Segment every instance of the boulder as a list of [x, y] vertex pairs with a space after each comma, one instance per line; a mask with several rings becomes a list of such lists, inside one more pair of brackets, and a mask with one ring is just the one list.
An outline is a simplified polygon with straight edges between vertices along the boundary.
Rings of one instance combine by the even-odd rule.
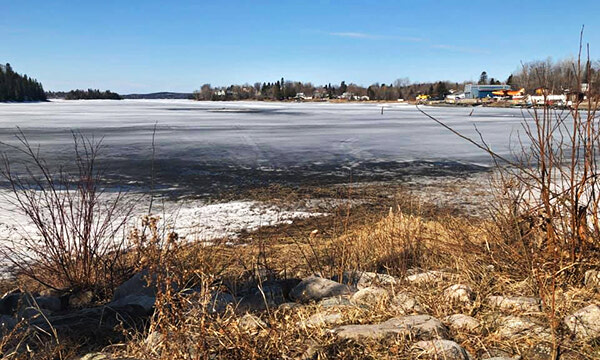
[[469, 353], [454, 341], [439, 339], [436, 340], [420, 341], [414, 344], [412, 349], [417, 359], [433, 359], [456, 360], [469, 360], [473, 359]]
[[208, 304], [209, 312], [214, 313], [221, 313], [225, 311], [229, 306], [233, 307], [235, 310], [237, 303], [235, 299], [232, 295], [228, 293], [218, 292], [214, 292], [211, 296], [211, 298]]
[[23, 295], [19, 304], [19, 308], [17, 312], [18, 318], [31, 320], [42, 315], [46, 317], [55, 312], [59, 312], [62, 308], [62, 301], [58, 297], [50, 296], [44, 296], [32, 297], [29, 295]]
[[391, 302], [391, 307], [402, 314], [406, 314], [414, 312], [419, 313], [424, 311], [416, 299], [408, 292], [398, 292], [394, 297]]
[[334, 297], [328, 298], [322, 300], [318, 302], [319, 306], [326, 308], [332, 307], [345, 306], [352, 306], [352, 302], [350, 300], [350, 296], [338, 296]]
[[0, 314], [5, 315], [14, 315], [18, 310], [24, 295], [23, 293], [10, 293], [3, 296], [0, 300]]
[[[391, 287], [396, 286], [399, 282], [399, 280], [393, 276], [386, 274], [377, 273], [373, 272], [351, 272], [353, 273], [345, 272], [341, 282], [347, 284], [354, 286], [360, 290], [367, 287]], [[339, 281], [338, 277], [334, 277], [333, 280]]]
[[246, 314], [241, 317], [238, 323], [238, 327], [242, 330], [249, 332], [253, 332], [268, 328], [267, 327], [267, 324], [257, 316], [250, 314]]
[[147, 316], [140, 307], [130, 306], [118, 309], [101, 306], [103, 307], [85, 308], [58, 315], [51, 315], [46, 318], [38, 317], [29, 321], [31, 326], [39, 328], [44, 331], [50, 332], [54, 330], [66, 337], [73, 336], [78, 339], [92, 339], [96, 340], [100, 337], [105, 337], [109, 334], [120, 334], [123, 330], [119, 330], [118, 326], [123, 326], [126, 328], [141, 326], [147, 320]]
[[140, 295], [152, 297], [155, 297], [157, 290], [154, 278], [149, 276], [147, 271], [142, 271], [137, 273], [118, 287], [115, 291], [113, 297], [113, 301], [123, 298], [127, 296]]
[[540, 312], [541, 310], [540, 299], [532, 297], [516, 297], [494, 296], [489, 296], [487, 299], [489, 304], [493, 307], [498, 308], [501, 310], [512, 312]]
[[51, 311], [44, 309], [40, 309], [33, 307], [25, 307], [21, 309], [20, 309], [18, 313], [18, 319], [22, 320], [26, 320], [30, 321], [39, 318], [47, 318], [51, 315]]
[[507, 351], [506, 349], [502, 349], [494, 347], [486, 347], [485, 354], [482, 355], [481, 360], [521, 360], [522, 356], [519, 355], [513, 356], [511, 352]]
[[56, 312], [60, 311], [62, 307], [62, 303], [60, 298], [53, 296], [39, 296], [32, 299], [28, 299], [29, 306], [51, 311], [52, 312]]
[[444, 322], [449, 325], [447, 326], [451, 329], [455, 331], [459, 331], [472, 332], [478, 329], [481, 325], [479, 321], [473, 317], [463, 314], [455, 314], [449, 316], [444, 319]]
[[456, 302], [466, 304], [471, 304], [475, 299], [475, 294], [470, 286], [463, 284], [456, 284], [448, 287], [444, 290], [444, 298], [451, 302]]
[[389, 299], [389, 294], [387, 290], [381, 288], [373, 287], [367, 287], [360, 290], [353, 294], [350, 300], [353, 304], [360, 306], [372, 307], [386, 303]]
[[148, 314], [152, 313], [155, 305], [156, 299], [154, 296], [149, 296], [141, 294], [135, 295], [130, 295], [122, 297], [118, 299], [107, 304], [108, 307], [119, 308], [123, 308], [129, 306], [136, 306], [142, 309]]
[[291, 299], [299, 302], [306, 303], [312, 301], [319, 301], [323, 299], [338, 296], [353, 294], [355, 291], [352, 287], [338, 283], [334, 281], [315, 276], [311, 276], [304, 279], [296, 286], [292, 289], [289, 295]]
[[17, 324], [17, 321], [15, 317], [7, 315], [0, 315], [0, 334], [1, 336], [3, 332], [4, 333], [11, 331]]
[[[273, 281], [264, 283], [262, 287], [253, 287], [240, 296], [238, 305], [237, 306], [237, 311], [241, 312], [265, 310], [267, 308], [277, 307], [282, 304], [288, 301], [290, 290], [299, 283], [299, 280], [290, 282], [289, 280]], [[294, 284], [291, 287], [290, 284]]]
[[446, 327], [437, 319], [428, 315], [411, 315], [390, 319], [380, 324], [366, 325], [347, 325], [336, 328], [333, 332], [340, 338], [358, 340], [363, 338], [376, 339], [384, 339], [393, 336], [405, 336], [413, 339], [426, 340], [447, 338], [448, 334]]
[[304, 326], [312, 328], [317, 328], [330, 326], [342, 324], [343, 320], [343, 314], [338, 311], [329, 313], [324, 311], [320, 312], [314, 314], [304, 321], [299, 322], [297, 325], [300, 326]]
[[515, 339], [525, 337], [535, 337], [539, 339], [549, 339], [551, 336], [549, 329], [546, 328], [525, 317], [511, 316], [507, 316], [499, 319], [499, 325], [497, 333], [501, 339]]
[[600, 338], [600, 306], [594, 304], [583, 308], [564, 318], [564, 322], [569, 329], [578, 339], [588, 341]]
[[585, 272], [584, 277], [584, 283], [586, 287], [592, 290], [596, 291], [600, 290], [600, 271], [598, 270], [589, 270]]
[[431, 271], [423, 272], [409, 275], [404, 279], [411, 283], [416, 285], [428, 283], [433, 282], [440, 282], [447, 278], [451, 277], [451, 274], [439, 271], [435, 271]]
[[91, 303], [94, 297], [94, 293], [93, 292], [88, 290], [89, 291], [84, 291], [75, 293], [71, 295], [68, 299], [69, 307], [74, 308], [78, 308], [82, 307], [87, 306]]

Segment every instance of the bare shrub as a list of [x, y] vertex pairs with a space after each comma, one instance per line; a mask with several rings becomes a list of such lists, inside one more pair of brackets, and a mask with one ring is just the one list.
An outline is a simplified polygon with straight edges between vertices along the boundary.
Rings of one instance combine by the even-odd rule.
[[[591, 85], [593, 71], [590, 60], [582, 62], [582, 46], [580, 41], [580, 51], [576, 62], [571, 64], [572, 70], [566, 74], [572, 77], [566, 81], [574, 85], [569, 96], [572, 105], [567, 109], [554, 109], [546, 99], [543, 105], [535, 107], [524, 113], [522, 125], [524, 136], [519, 138], [520, 147], [511, 159], [498, 155], [487, 144], [466, 137], [430, 115], [426, 115], [491, 155], [497, 165], [499, 202], [494, 217], [496, 227], [490, 234], [491, 241], [482, 253], [488, 256], [501, 266], [510, 268], [517, 273], [524, 273], [535, 283], [553, 334], [553, 358], [558, 358], [560, 345], [560, 316], [557, 305], [557, 295], [561, 289], [581, 279], [584, 269], [600, 263], [600, 176], [597, 157], [600, 150], [600, 130], [596, 113], [600, 100], [599, 95]], [[525, 69], [535, 80], [537, 86], [543, 86], [542, 92], [545, 100], [556, 86], [548, 81], [549, 77], [543, 66], [537, 70]]]
[[20, 129], [16, 136], [19, 142], [14, 148], [22, 155], [22, 160], [13, 163], [5, 154], [1, 174], [8, 183], [12, 192], [8, 199], [31, 223], [34, 231], [27, 231], [24, 226], [17, 239], [3, 241], [0, 252], [16, 274], [25, 276], [53, 289], [90, 289], [102, 294], [110, 294], [116, 285], [121, 282], [127, 269], [125, 258], [126, 245], [123, 231], [133, 207], [125, 201], [124, 194], [120, 190], [109, 195], [106, 189], [102, 187], [103, 171], [98, 167], [97, 158], [101, 148], [101, 141], [95, 141], [80, 134], [73, 133], [74, 155], [73, 163], [75, 170], [70, 172], [63, 167], [52, 170], [37, 148], [32, 146]]

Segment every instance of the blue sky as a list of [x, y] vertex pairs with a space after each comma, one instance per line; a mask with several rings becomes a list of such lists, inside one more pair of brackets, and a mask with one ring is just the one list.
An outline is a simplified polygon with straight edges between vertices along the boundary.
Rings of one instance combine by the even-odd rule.
[[519, 66], [520, 62], [550, 57], [558, 59], [576, 55], [580, 26], [586, 25], [585, 38], [591, 45], [591, 57], [600, 59], [600, 0], [582, 0], [573, 6], [563, 1], [407, 1], [367, 0], [240, 1], [156, 1], [152, 0], [54, 1], [0, 0], [0, 63], [10, 62], [18, 72], [26, 73], [40, 80], [48, 90], [69, 90], [73, 88], [92, 88], [109, 89], [122, 93], [164, 91], [191, 91], [206, 83], [216, 85], [285, 79], [326, 83], [353, 82], [364, 85], [407, 77], [414, 82], [444, 79], [455, 81], [477, 79], [482, 70], [486, 70], [490, 77], [504, 79]]

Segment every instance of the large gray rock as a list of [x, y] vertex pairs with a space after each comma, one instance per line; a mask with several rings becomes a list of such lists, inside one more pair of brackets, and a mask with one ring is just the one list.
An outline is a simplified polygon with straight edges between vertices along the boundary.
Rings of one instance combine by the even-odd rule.
[[305, 303], [312, 301], [319, 301], [323, 299], [336, 296], [349, 295], [355, 292], [353, 288], [347, 285], [341, 284], [334, 281], [315, 276], [311, 276], [301, 281], [298, 285], [291, 290], [290, 295], [290, 299]]
[[536, 338], [546, 340], [551, 338], [550, 330], [525, 317], [511, 316], [507, 316], [499, 319], [499, 325], [497, 332], [500, 338], [515, 340], [519, 338]]
[[[354, 272], [352, 273], [345, 273], [342, 280], [342, 283], [349, 284], [358, 288], [359, 290], [368, 287], [385, 287], [387, 288], [398, 285], [399, 281], [400, 280], [391, 275], [372, 272]], [[334, 280], [339, 280], [334, 277], [333, 281]]]
[[35, 319], [42, 318], [48, 318], [53, 313], [50, 311], [45, 309], [41, 309], [33, 307], [23, 307], [23, 308], [19, 310], [17, 316], [19, 320], [26, 320], [31, 321]]
[[592, 340], [600, 338], [600, 306], [594, 304], [583, 308], [570, 315], [565, 317], [564, 322], [569, 329], [578, 339], [585, 340]]
[[52, 312], [56, 312], [60, 311], [62, 307], [62, 303], [60, 298], [52, 296], [39, 296], [32, 299], [27, 299], [30, 306], [51, 311]]
[[493, 307], [498, 308], [501, 310], [512, 312], [540, 312], [541, 310], [540, 299], [532, 297], [516, 297], [494, 296], [489, 296], [487, 299], [489, 304]]
[[299, 322], [297, 325], [312, 328], [318, 328], [331, 326], [336, 325], [343, 323], [343, 315], [340, 311], [329, 312], [323, 311], [314, 314], [304, 321]]
[[419, 313], [424, 311], [423, 309], [413, 295], [407, 292], [398, 292], [391, 301], [391, 307], [395, 310], [403, 314], [407, 314], [415, 312]]
[[15, 317], [7, 315], [0, 315], [0, 335], [1, 337], [2, 333], [6, 333], [10, 331], [17, 325], [17, 321]]
[[449, 340], [438, 339], [436, 340], [420, 341], [414, 344], [412, 349], [417, 359], [433, 359], [456, 360], [471, 360], [472, 358], [470, 354], [457, 343]]
[[451, 277], [452, 275], [448, 273], [439, 271], [432, 270], [430, 271], [409, 275], [404, 279], [410, 283], [418, 285], [423, 284], [434, 282], [440, 282], [446, 279]]
[[211, 296], [211, 298], [208, 303], [208, 311], [212, 313], [221, 313], [225, 311], [228, 307], [232, 307], [234, 310], [237, 306], [237, 302], [233, 296], [228, 293], [218, 292], [214, 292]]
[[62, 310], [62, 301], [58, 297], [50, 296], [44, 296], [32, 297], [28, 294], [24, 294], [19, 303], [19, 308], [17, 312], [19, 319], [29, 319], [42, 316], [48, 316], [53, 313]]
[[384, 339], [393, 336], [405, 336], [413, 339], [426, 340], [448, 338], [448, 333], [446, 327], [437, 319], [428, 315], [410, 315], [391, 319], [379, 324], [367, 325], [348, 325], [339, 327], [334, 329], [334, 333], [341, 338], [358, 340], [363, 338], [376, 339]]
[[133, 306], [118, 309], [107, 307], [86, 308], [69, 312], [59, 315], [51, 315], [46, 318], [38, 317], [29, 321], [30, 325], [48, 332], [55, 330], [66, 337], [74, 336], [78, 339], [92, 339], [96, 340], [100, 337], [105, 337], [110, 334], [121, 333], [117, 326], [125, 326], [125, 328], [140, 326], [143, 322], [147, 321], [147, 315], [139, 307]]
[[11, 315], [15, 314], [18, 310], [25, 295], [22, 293], [10, 293], [3, 296], [0, 300], [0, 314], [7, 315]]
[[444, 322], [449, 325], [447, 326], [451, 329], [455, 331], [461, 331], [472, 332], [478, 329], [481, 325], [479, 321], [473, 317], [463, 314], [455, 314], [449, 316], [444, 319]]
[[267, 324], [257, 316], [250, 314], [246, 314], [239, 319], [238, 325], [240, 329], [249, 332], [255, 332], [267, 328]]
[[471, 304], [475, 299], [475, 294], [470, 286], [463, 284], [455, 284], [448, 287], [444, 290], [444, 295], [445, 299], [451, 302], [454, 302], [466, 304]]
[[353, 304], [360, 306], [371, 307], [381, 305], [385, 303], [389, 300], [389, 294], [387, 290], [381, 288], [373, 287], [366, 287], [353, 294], [350, 300]]
[[129, 306], [137, 306], [143, 309], [148, 314], [152, 312], [154, 308], [156, 300], [155, 296], [149, 296], [141, 294], [135, 294], [122, 297], [114, 301], [110, 302], [107, 306], [117, 308], [121, 308]]
[[93, 292], [88, 290], [89, 291], [84, 291], [75, 293], [71, 295], [68, 299], [69, 307], [75, 308], [79, 308], [87, 306], [89, 306], [94, 298], [94, 294]]
[[351, 301], [350, 300], [350, 296], [338, 296], [334, 297], [328, 298], [322, 300], [318, 302], [319, 306], [326, 308], [345, 306], [351, 306], [353, 305]]
[[147, 271], [142, 271], [137, 273], [118, 287], [115, 291], [113, 297], [113, 301], [126, 297], [126, 296], [141, 295], [152, 297], [156, 297], [157, 288], [155, 283], [155, 279], [151, 276], [149, 276]]
[[237, 311], [241, 312], [265, 310], [267, 307], [271, 308], [276, 307], [288, 301], [290, 292], [300, 281], [296, 279], [286, 279], [284, 280], [276, 280], [263, 283], [262, 286], [255, 286], [251, 288], [239, 297], [239, 302], [237, 306]]

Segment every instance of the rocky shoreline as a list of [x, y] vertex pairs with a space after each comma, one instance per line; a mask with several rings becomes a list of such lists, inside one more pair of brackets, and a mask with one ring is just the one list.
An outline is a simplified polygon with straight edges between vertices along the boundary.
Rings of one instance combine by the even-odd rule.
[[[358, 272], [345, 274], [341, 282], [317, 276], [269, 280], [236, 294], [214, 291], [208, 304], [199, 303], [195, 306], [208, 306], [211, 313], [224, 313], [230, 310], [237, 314], [240, 330], [249, 333], [269, 331], [267, 311], [303, 312], [311, 315], [296, 323], [296, 327], [310, 331], [321, 330], [340, 340], [362, 343], [375, 341], [383, 343], [400, 339], [408, 343], [410, 352], [415, 358], [458, 360], [483, 359], [507, 360], [512, 359], [545, 359], [551, 354], [551, 329], [541, 320], [544, 304], [540, 298], [516, 295], [490, 295], [483, 297], [468, 284], [461, 282], [460, 274], [437, 270], [423, 271], [414, 269], [403, 278], [371, 272]], [[5, 295], [0, 299], [1, 331], [6, 334], [14, 329], [21, 320], [21, 332], [26, 327], [72, 334], [82, 337], [104, 336], [125, 320], [130, 328], [147, 321], [154, 311], [157, 289], [148, 278], [146, 273], [140, 272], [118, 287], [111, 302], [100, 306], [90, 307], [91, 295], [87, 292], [58, 296], [48, 294], [38, 295], [15, 292]], [[600, 338], [600, 305], [580, 304], [578, 310], [560, 320], [576, 340], [591, 341]], [[471, 353], [459, 343], [466, 336], [481, 336], [489, 333], [498, 338], [498, 343], [528, 341], [530, 345], [525, 354], [512, 354], [501, 348], [487, 349], [486, 353]], [[439, 301], [451, 304], [452, 312], [441, 318], [431, 315], [430, 305], [421, 302], [420, 292], [432, 286], [441, 289]], [[600, 271], [586, 272], [585, 288], [591, 291], [600, 290]], [[316, 358], [320, 345], [307, 343], [302, 359]], [[370, 322], [368, 314], [384, 307], [389, 318], [382, 317], [380, 321]], [[80, 359], [118, 359], [109, 353], [89, 353]], [[160, 333], [149, 333], [147, 341], [157, 342], [164, 341]], [[196, 290], [189, 289], [186, 296], [193, 302], [196, 297]], [[575, 351], [571, 356], [564, 354], [563, 358], [578, 359]]]

